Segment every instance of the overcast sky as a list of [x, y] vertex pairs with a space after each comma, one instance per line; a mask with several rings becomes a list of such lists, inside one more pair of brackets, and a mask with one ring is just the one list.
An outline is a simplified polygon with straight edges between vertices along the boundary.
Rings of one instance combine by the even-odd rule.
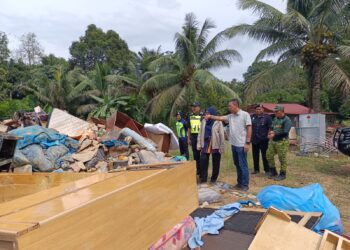
[[[256, 18], [248, 11], [238, 10], [236, 0], [101, 0], [97, 1], [88, 0], [1, 0], [0, 17], [0, 31], [4, 31], [8, 35], [10, 42], [10, 49], [18, 48], [18, 41], [21, 35], [28, 32], [34, 32], [44, 48], [46, 54], [52, 53], [58, 56], [69, 58], [69, 45], [83, 35], [87, 25], [93, 23], [104, 30], [112, 29], [118, 32], [123, 39], [127, 42], [131, 50], [138, 51], [141, 47], [156, 48], [161, 45], [163, 51], [173, 50], [174, 46], [173, 40], [175, 32], [180, 31], [186, 13], [194, 12], [201, 23], [207, 18], [214, 20], [217, 26], [213, 34], [233, 25], [253, 22]], [[252, 62], [257, 54], [264, 45], [244, 37], [240, 37], [231, 40], [223, 45], [222, 48], [233, 48], [239, 51], [243, 57], [243, 63], [234, 62], [231, 67], [214, 72], [217, 77], [229, 81], [234, 78], [242, 79], [242, 74]], [[268, 2], [280, 10], [284, 10], [286, 3], [282, 0], [269, 0]]]

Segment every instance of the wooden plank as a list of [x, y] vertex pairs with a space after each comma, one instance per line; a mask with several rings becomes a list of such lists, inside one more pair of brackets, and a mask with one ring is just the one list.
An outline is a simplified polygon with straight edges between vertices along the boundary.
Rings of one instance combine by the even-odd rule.
[[350, 248], [350, 241], [347, 239], [339, 235], [334, 233], [327, 230], [325, 230], [319, 247], [318, 250], [349, 250]]
[[50, 116], [48, 124], [48, 128], [56, 129], [59, 133], [67, 135], [71, 137], [74, 137], [81, 136], [85, 130], [95, 127], [95, 125], [85, 121], [70, 114], [62, 110], [55, 108], [54, 108]]
[[275, 214], [271, 213], [271, 209], [266, 215], [252, 243], [249, 248], [249, 250], [268, 250], [275, 249], [292, 250], [301, 249], [314, 250], [318, 249], [321, 240], [321, 236], [316, 233], [297, 224], [292, 221], [288, 221], [284, 218]]
[[336, 250], [337, 248], [338, 243], [339, 239], [337, 236], [331, 234], [327, 231], [326, 231], [323, 236], [320, 245], [319, 250]]
[[17, 249], [17, 247], [16, 243], [12, 241], [8, 241], [0, 240], [0, 249], [3, 250], [1, 249], [13, 250]]
[[288, 214], [273, 207], [270, 207], [265, 213], [257, 225], [255, 229], [257, 232], [261, 226], [264, 222], [266, 218], [269, 214], [278, 217], [278, 218], [287, 222], [289, 222], [291, 221], [291, 217]]
[[34, 184], [36, 185], [44, 183], [49, 185], [54, 186], [64, 183], [73, 181], [78, 180], [91, 175], [92, 174], [78, 173], [36, 173], [32, 174], [32, 173], [28, 174], [22, 173], [15, 174], [9, 173], [5, 173], [7, 174], [0, 174], [0, 184], [6, 185], [11, 184]]
[[[61, 196], [67, 194], [71, 193], [86, 187], [100, 182], [106, 179], [112, 178], [118, 174], [96, 174], [94, 175], [82, 175], [87, 177], [73, 182], [67, 183], [63, 183], [63, 184], [53, 188], [44, 190], [30, 195], [24, 196], [15, 200], [0, 204], [0, 221], [2, 216], [16, 212], [41, 203]], [[5, 195], [4, 193], [1, 193], [1, 197]]]
[[350, 241], [348, 240], [346, 240], [342, 239], [342, 242], [340, 246], [340, 250], [350, 250]]
[[[35, 208], [22, 211], [16, 215], [12, 214], [5, 218], [0, 218], [15, 221], [31, 221], [40, 220], [40, 228], [18, 237], [18, 243], [19, 249], [140, 249], [146, 249], [186, 216], [194, 210], [198, 205], [195, 165], [191, 162], [168, 170], [160, 170], [137, 172], [125, 172], [121, 175], [104, 181], [100, 183], [76, 192], [75, 198], [70, 194], [60, 198], [60, 204], [56, 203], [57, 199], [51, 201], [44, 207], [42, 203]], [[69, 202], [74, 202], [73, 198], [82, 200], [80, 206], [70, 206]], [[142, 174], [146, 177], [137, 180], [131, 181], [130, 177]], [[39, 215], [37, 211], [44, 211], [47, 216]], [[124, 185], [120, 187], [120, 180], [124, 177]]]
[[310, 213], [308, 213], [304, 215], [302, 219], [298, 222], [299, 225], [304, 226], [305, 226], [305, 224], [309, 221], [312, 216]]

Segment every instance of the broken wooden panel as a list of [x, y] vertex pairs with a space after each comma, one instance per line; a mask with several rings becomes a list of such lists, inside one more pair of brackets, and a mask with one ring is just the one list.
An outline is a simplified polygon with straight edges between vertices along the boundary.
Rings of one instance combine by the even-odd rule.
[[125, 114], [121, 112], [117, 111], [106, 120], [106, 126], [107, 130], [112, 130], [116, 127], [121, 128], [121, 129], [126, 127], [136, 132], [144, 137], [148, 138], [148, 134], [143, 125], [134, 120]]
[[[198, 206], [195, 166], [193, 162], [188, 162], [169, 169], [161, 169], [121, 172], [108, 175], [111, 176], [85, 186], [80, 183], [80, 188], [73, 189], [76, 183], [83, 181], [87, 178], [63, 184], [68, 186], [63, 187], [59, 186], [13, 200], [9, 206], [7, 202], [0, 205], [0, 212], [7, 208], [7, 213], [0, 214], [0, 243], [5, 242], [6, 249], [142, 249], [146, 249], [159, 238]], [[12, 224], [11, 230], [5, 229], [5, 225]], [[16, 210], [9, 211], [15, 205], [18, 200]], [[23, 228], [23, 222], [28, 225]]]
[[319, 249], [317, 250], [350, 250], [350, 241], [338, 235], [327, 230], [326, 230], [322, 238]]
[[299, 249], [310, 250], [314, 250], [318, 249], [320, 243], [321, 237], [320, 235], [292, 221], [287, 214], [271, 207], [268, 210], [257, 227], [258, 231], [254, 239], [249, 248], [249, 250], [266, 250], [275, 249], [292, 250]]
[[81, 136], [84, 132], [85, 131], [93, 127], [94, 127], [94, 125], [74, 116], [62, 110], [55, 108], [54, 108], [50, 116], [48, 124], [48, 128], [50, 128], [54, 129], [60, 133], [63, 134], [67, 135], [71, 137], [77, 137]]

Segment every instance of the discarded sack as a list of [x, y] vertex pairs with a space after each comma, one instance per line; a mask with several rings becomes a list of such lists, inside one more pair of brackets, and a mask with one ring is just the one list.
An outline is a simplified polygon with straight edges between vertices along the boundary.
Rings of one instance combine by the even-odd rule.
[[271, 206], [281, 210], [290, 210], [306, 212], [322, 212], [323, 216], [317, 225], [315, 226], [314, 231], [319, 232], [326, 229], [339, 234], [343, 233], [339, 210], [333, 205], [323, 192], [321, 185], [317, 183], [318, 184], [313, 184], [300, 188], [292, 188], [276, 185], [267, 186], [258, 193], [257, 198], [264, 208], [268, 208]]
[[144, 148], [150, 151], [156, 151], [156, 149], [150, 142], [140, 135], [134, 131], [128, 128], [125, 128], [121, 130], [121, 134], [127, 137], [128, 136], [130, 136], [137, 144], [141, 146], [141, 148]]
[[28, 127], [16, 129], [9, 132], [9, 134], [22, 137], [23, 139], [17, 141], [16, 151], [14, 157], [14, 166], [17, 167], [29, 164], [33, 166], [33, 171], [50, 172], [59, 167], [63, 164], [64, 158], [77, 150], [79, 146], [79, 142], [64, 135], [60, 134], [54, 130], [45, 128], [36, 125]]

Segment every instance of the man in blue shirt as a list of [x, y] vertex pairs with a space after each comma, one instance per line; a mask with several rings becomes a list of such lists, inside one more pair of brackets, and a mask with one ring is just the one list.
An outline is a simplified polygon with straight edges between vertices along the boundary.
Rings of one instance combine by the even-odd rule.
[[257, 104], [255, 108], [255, 114], [253, 114], [251, 118], [252, 122], [252, 151], [254, 166], [254, 170], [251, 174], [256, 174], [260, 172], [260, 168], [259, 164], [260, 158], [260, 152], [261, 152], [264, 170], [266, 175], [270, 174], [269, 173], [269, 164], [266, 155], [266, 151], [267, 153], [269, 139], [268, 138], [268, 133], [272, 126], [272, 120], [270, 116], [264, 113], [264, 109], [261, 104]]

